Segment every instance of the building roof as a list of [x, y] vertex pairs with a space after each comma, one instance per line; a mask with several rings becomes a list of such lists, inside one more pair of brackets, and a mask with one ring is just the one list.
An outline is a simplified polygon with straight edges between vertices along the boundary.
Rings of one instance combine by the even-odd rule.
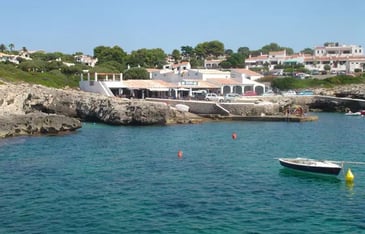
[[162, 69], [151, 68], [147, 68], [146, 71], [150, 73], [153, 72], [159, 71]]
[[230, 70], [238, 73], [247, 75], [252, 76], [262, 76], [261, 74], [248, 69], [232, 69]]
[[188, 69], [191, 71], [200, 72], [198, 73], [207, 74], [227, 74], [230, 72], [226, 71], [222, 71], [214, 69]]
[[281, 50], [283, 51], [271, 51], [270, 50], [269, 55], [284, 55], [282, 56], [286, 55], [286, 50]]
[[245, 58], [245, 62], [256, 62], [258, 60], [266, 60], [268, 59], [268, 55], [260, 55], [258, 56], [250, 57], [246, 59]]
[[175, 68], [183, 66], [185, 66], [189, 65], [189, 62], [185, 61], [175, 64], [172, 64], [172, 67]]
[[172, 88], [176, 87], [174, 84], [170, 83], [160, 80], [127, 80], [123, 81], [124, 86], [126, 86], [126, 88], [135, 89], [151, 89]]
[[365, 56], [347, 56], [349, 57], [343, 56], [313, 56], [309, 57], [305, 57], [304, 61], [306, 62], [311, 61], [365, 61]]

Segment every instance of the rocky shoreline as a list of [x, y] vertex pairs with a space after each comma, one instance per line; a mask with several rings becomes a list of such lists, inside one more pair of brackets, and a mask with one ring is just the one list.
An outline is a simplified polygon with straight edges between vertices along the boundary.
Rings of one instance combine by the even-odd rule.
[[[167, 103], [142, 100], [135, 100], [113, 97], [108, 97], [93, 93], [89, 93], [73, 89], [57, 89], [23, 83], [4, 83], [0, 85], [0, 138], [28, 135], [49, 134], [55, 134], [74, 131], [82, 127], [81, 121], [96, 122], [100, 122], [112, 125], [160, 125], [194, 123], [199, 123], [210, 120], [199, 115], [188, 112], [182, 112]], [[269, 111], [269, 115], [281, 114], [283, 106], [294, 103], [304, 105], [308, 108], [315, 107], [321, 109], [317, 102], [312, 98], [305, 97], [297, 98], [280, 97], [274, 101], [276, 108], [268, 108], [265, 106], [261, 106], [262, 110]], [[353, 85], [330, 90], [322, 89], [318, 89], [314, 90], [315, 94], [335, 96], [349, 96], [365, 99], [364, 85]], [[321, 102], [320, 105], [325, 107], [331, 104], [334, 111], [343, 110], [332, 103], [325, 103]], [[258, 111], [251, 111], [253, 115]]]
[[57, 89], [44, 87], [44, 86], [21, 83], [18, 84], [6, 83], [0, 85], [0, 138], [26, 135], [53, 134], [74, 131], [82, 127], [81, 121], [101, 122], [113, 125], [160, 125], [190, 123], [198, 123], [206, 120], [205, 118], [189, 113], [183, 113], [163, 103], [157, 102], [149, 102], [142, 100], [134, 100], [112, 97], [108, 97], [93, 93], [89, 93], [72, 89]]

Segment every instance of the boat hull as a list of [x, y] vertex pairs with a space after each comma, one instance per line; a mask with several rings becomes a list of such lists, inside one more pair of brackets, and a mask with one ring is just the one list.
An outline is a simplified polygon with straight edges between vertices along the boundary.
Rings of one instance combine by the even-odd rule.
[[326, 166], [328, 167], [321, 166], [298, 164], [288, 161], [279, 159], [280, 164], [285, 167], [296, 170], [314, 173], [317, 173], [331, 175], [338, 175], [340, 172], [342, 168], [338, 166]]
[[176, 109], [182, 112], [188, 112], [190, 107], [186, 105], [182, 104], [178, 104], [174, 107], [176, 107]]

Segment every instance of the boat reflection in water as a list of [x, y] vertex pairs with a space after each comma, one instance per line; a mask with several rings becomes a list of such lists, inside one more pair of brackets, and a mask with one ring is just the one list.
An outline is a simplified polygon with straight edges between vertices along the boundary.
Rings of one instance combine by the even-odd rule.
[[299, 179], [303, 181], [307, 181], [309, 183], [317, 183], [315, 182], [321, 183], [323, 182], [337, 184], [337, 183], [341, 183], [342, 180], [338, 177], [336, 176], [317, 173], [307, 172], [292, 169], [288, 168], [281, 168], [279, 171], [279, 175], [283, 177], [289, 177]]

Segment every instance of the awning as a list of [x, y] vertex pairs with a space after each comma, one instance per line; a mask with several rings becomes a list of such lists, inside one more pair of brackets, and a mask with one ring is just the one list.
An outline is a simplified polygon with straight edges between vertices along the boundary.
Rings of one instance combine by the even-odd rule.
[[190, 89], [184, 88], [178, 88], [174, 90], [181, 91], [190, 91]]
[[283, 64], [295, 64], [299, 62], [296, 60], [287, 60], [283, 62], [285, 63]]

